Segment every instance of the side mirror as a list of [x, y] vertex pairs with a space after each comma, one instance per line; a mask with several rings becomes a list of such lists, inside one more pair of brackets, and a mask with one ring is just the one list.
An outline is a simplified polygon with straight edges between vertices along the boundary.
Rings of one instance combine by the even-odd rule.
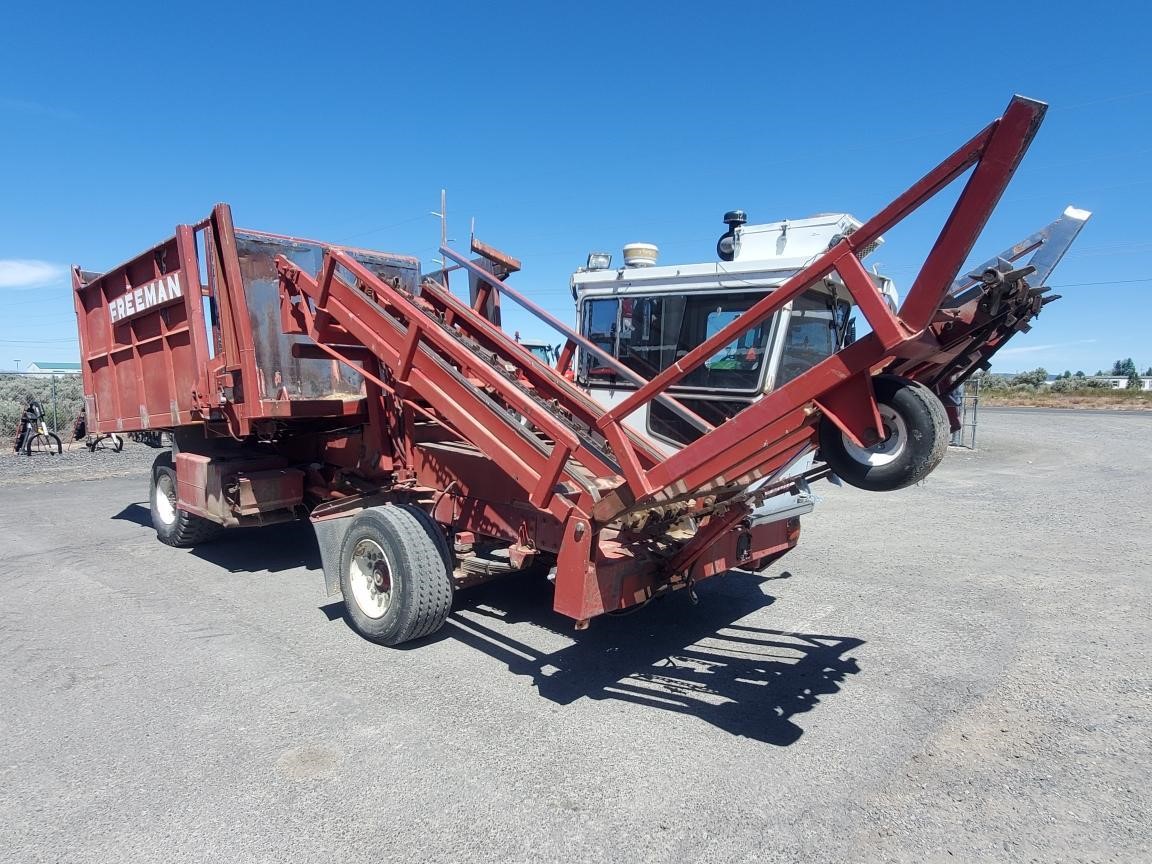
[[849, 320], [845, 330], [842, 347], [852, 344], [856, 341], [856, 328], [857, 320], [855, 316], [852, 316]]

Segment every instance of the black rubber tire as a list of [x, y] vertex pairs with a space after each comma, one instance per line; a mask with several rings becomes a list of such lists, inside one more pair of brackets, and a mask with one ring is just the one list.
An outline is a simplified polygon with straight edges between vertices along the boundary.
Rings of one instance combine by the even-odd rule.
[[124, 444], [124, 438], [118, 434], [113, 433], [110, 439], [112, 443], [113, 452], [119, 453], [123, 450]]
[[836, 475], [850, 485], [871, 491], [890, 491], [910, 486], [924, 479], [939, 463], [947, 450], [950, 434], [947, 414], [938, 397], [924, 385], [893, 375], [879, 375], [872, 379], [878, 405], [891, 409], [903, 422], [907, 432], [903, 448], [892, 461], [878, 465], [861, 462], [847, 450], [843, 433], [829, 418], [822, 417], [819, 428], [820, 455]]
[[167, 524], [157, 511], [156, 495], [167, 494], [175, 509], [176, 477], [172, 454], [165, 451], [155, 458], [150, 475], [149, 500], [152, 522], [159, 540], [167, 545], [179, 548], [196, 546], [215, 538], [224, 530], [220, 524], [176, 508], [174, 520]]
[[[62, 442], [58, 435], [50, 432], [45, 434], [41, 434], [31, 435], [27, 437], [24, 448], [25, 455], [32, 456], [34, 452], [46, 452], [50, 455], [59, 455], [62, 451]], [[36, 442], [42, 442], [47, 447], [46, 451], [41, 451], [40, 445]], [[37, 444], [35, 448], [32, 445]]]
[[[369, 509], [354, 518], [342, 542], [339, 557], [341, 591], [344, 597], [347, 620], [358, 633], [368, 640], [382, 645], [393, 646], [430, 635], [441, 628], [451, 609], [454, 591], [446, 542], [438, 526], [422, 510], [404, 505], [386, 505]], [[362, 540], [371, 540], [382, 550], [391, 578], [390, 598], [381, 616], [373, 617], [359, 605], [352, 584], [351, 568], [354, 552]]]

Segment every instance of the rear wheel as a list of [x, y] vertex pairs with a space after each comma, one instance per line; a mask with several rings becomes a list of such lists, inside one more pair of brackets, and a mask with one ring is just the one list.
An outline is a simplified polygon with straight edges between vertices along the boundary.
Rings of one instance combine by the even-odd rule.
[[880, 375], [873, 379], [878, 410], [884, 426], [882, 440], [871, 448], [865, 448], [855, 444], [827, 417], [822, 418], [819, 433], [821, 457], [840, 478], [851, 485], [872, 491], [888, 491], [907, 487], [923, 479], [938, 465], [946, 451], [950, 434], [947, 416], [943, 405], [933, 392], [923, 385], [894, 375]]
[[173, 547], [189, 547], [208, 541], [224, 529], [218, 524], [178, 508], [176, 476], [171, 453], [165, 452], [155, 459], [151, 473], [150, 494], [150, 506], [152, 522], [160, 541]]
[[343, 540], [340, 557], [340, 583], [348, 618], [353, 628], [368, 640], [386, 645], [396, 645], [429, 635], [442, 626], [451, 608], [453, 593], [447, 549], [436, 525], [423, 511], [407, 506], [388, 505], [369, 509], [354, 518]]

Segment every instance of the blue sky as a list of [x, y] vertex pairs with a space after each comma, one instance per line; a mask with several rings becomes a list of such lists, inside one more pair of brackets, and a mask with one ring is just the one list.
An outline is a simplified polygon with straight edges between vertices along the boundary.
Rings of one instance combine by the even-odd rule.
[[[434, 258], [440, 188], [448, 189], [449, 235], [465, 247], [472, 217], [479, 237], [525, 261], [516, 283], [565, 320], [573, 318], [567, 278], [589, 251], [641, 240], [660, 244], [662, 262], [712, 260], [724, 210], [743, 207], [756, 222], [842, 210], [865, 219], [1000, 112], [1015, 91], [1050, 103], [1049, 116], [973, 256], [985, 258], [1074, 205], [1096, 214], [1051, 282], [1066, 299], [1047, 307], [1034, 329], [1000, 354], [995, 369], [1097, 370], [1130, 355], [1142, 369], [1152, 364], [1149, 203], [1152, 198], [1152, 13], [1145, 3], [1050, 3], [966, 3], [961, 13], [926, 3], [602, 4], [341, 4], [249, 3], [24, 5], [6, 13], [0, 46], [0, 370], [37, 360], [78, 360], [67, 265], [105, 270], [205, 215], [216, 201], [231, 202], [237, 225]], [[938, 206], [894, 234], [871, 261], [907, 287], [942, 217]], [[549, 335], [523, 317], [511, 317], [525, 336]]]

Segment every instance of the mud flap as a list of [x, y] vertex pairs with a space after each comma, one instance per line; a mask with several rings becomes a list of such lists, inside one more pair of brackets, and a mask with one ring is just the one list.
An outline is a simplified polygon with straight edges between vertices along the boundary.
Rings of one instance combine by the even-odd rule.
[[311, 522], [321, 554], [326, 596], [331, 596], [340, 593], [340, 557], [341, 547], [346, 533], [351, 524], [353, 513], [346, 516]]

